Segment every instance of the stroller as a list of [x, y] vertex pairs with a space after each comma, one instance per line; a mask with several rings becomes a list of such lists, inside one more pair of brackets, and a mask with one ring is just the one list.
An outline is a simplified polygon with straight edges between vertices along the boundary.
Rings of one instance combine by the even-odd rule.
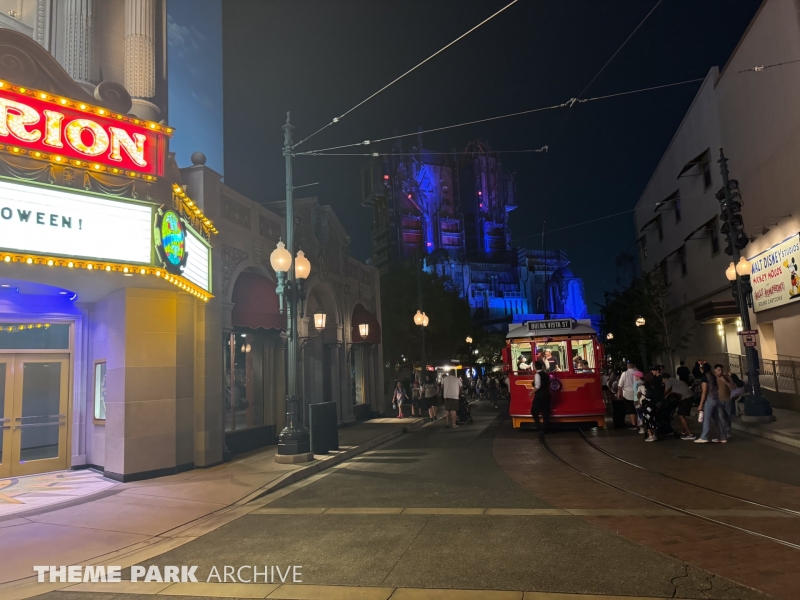
[[459, 398], [459, 404], [457, 412], [458, 424], [472, 424], [473, 420], [471, 416], [471, 410], [467, 399], [463, 394]]

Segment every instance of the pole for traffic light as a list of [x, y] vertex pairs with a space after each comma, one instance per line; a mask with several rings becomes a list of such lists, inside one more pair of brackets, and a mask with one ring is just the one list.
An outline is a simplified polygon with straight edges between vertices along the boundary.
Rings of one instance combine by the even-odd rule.
[[[759, 378], [759, 370], [755, 347], [746, 346], [745, 351], [747, 367], [747, 383], [751, 393], [743, 396], [745, 410], [744, 417], [763, 417], [771, 420], [772, 410], [768, 400], [761, 395], [761, 388]], [[733, 265], [738, 264], [741, 254], [735, 242], [732, 218], [734, 214], [731, 210], [731, 202], [733, 198], [731, 194], [729, 174], [727, 164], [728, 160], [725, 156], [721, 147], [719, 161], [723, 184], [724, 202], [722, 208], [725, 219], [729, 225], [728, 242], [732, 251]], [[745, 296], [746, 291], [741, 277], [737, 272], [733, 293], [740, 313], [743, 330], [751, 330], [751, 325], [748, 305]]]

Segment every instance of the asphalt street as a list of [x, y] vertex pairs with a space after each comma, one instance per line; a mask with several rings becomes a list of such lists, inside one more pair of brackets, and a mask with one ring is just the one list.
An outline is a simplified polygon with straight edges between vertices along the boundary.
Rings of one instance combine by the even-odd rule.
[[[226, 525], [143, 564], [170, 565], [199, 565], [198, 576], [203, 577], [214, 565], [302, 565], [304, 584], [507, 590], [661, 597], [738, 599], [764, 598], [762, 594], [629, 539], [580, 517], [562, 513], [504, 472], [493, 457], [493, 443], [498, 434], [509, 434], [510, 424], [487, 405], [474, 407], [475, 423], [450, 430], [440, 421], [419, 428], [367, 454], [339, 465], [317, 480]], [[67, 600], [64, 592], [53, 592], [52, 599]], [[559, 479], [562, 475], [556, 469], [545, 476]]]

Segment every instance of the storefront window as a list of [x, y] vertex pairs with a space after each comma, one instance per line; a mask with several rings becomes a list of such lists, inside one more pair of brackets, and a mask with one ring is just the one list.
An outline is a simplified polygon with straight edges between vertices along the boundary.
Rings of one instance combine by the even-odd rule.
[[535, 369], [532, 359], [531, 343], [512, 343], [511, 346], [512, 364], [515, 373], [521, 371], [523, 372]]
[[577, 373], [589, 373], [594, 372], [596, 366], [595, 362], [594, 345], [590, 338], [585, 340], [571, 340], [573, 369]]
[[542, 360], [546, 370], [550, 372], [556, 372], [569, 371], [569, 367], [566, 363], [567, 351], [567, 341], [559, 341], [555, 342], [535, 343], [535, 361]]
[[99, 361], [94, 363], [94, 419], [97, 421], [102, 421], [106, 419], [106, 361]]
[[224, 335], [225, 393], [225, 432], [231, 432], [264, 425], [264, 392], [263, 371], [264, 339], [262, 335], [244, 331], [235, 331]]
[[64, 350], [69, 349], [70, 328], [69, 324], [0, 322], [0, 350], [49, 350], [53, 349]]

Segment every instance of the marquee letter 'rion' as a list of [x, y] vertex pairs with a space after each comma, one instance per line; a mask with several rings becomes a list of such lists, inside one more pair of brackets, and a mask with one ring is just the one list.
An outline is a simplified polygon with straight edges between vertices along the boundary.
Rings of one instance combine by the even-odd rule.
[[166, 152], [165, 137], [173, 130], [159, 124], [143, 121], [131, 116], [117, 114], [102, 108], [89, 106], [42, 92], [33, 93], [25, 88], [15, 88], [0, 82], [0, 144], [8, 144], [7, 150], [12, 150], [16, 153], [27, 153], [33, 157], [63, 162], [71, 158], [90, 161], [108, 167], [101, 169], [131, 176], [152, 175], [163, 176], [163, 158]]

